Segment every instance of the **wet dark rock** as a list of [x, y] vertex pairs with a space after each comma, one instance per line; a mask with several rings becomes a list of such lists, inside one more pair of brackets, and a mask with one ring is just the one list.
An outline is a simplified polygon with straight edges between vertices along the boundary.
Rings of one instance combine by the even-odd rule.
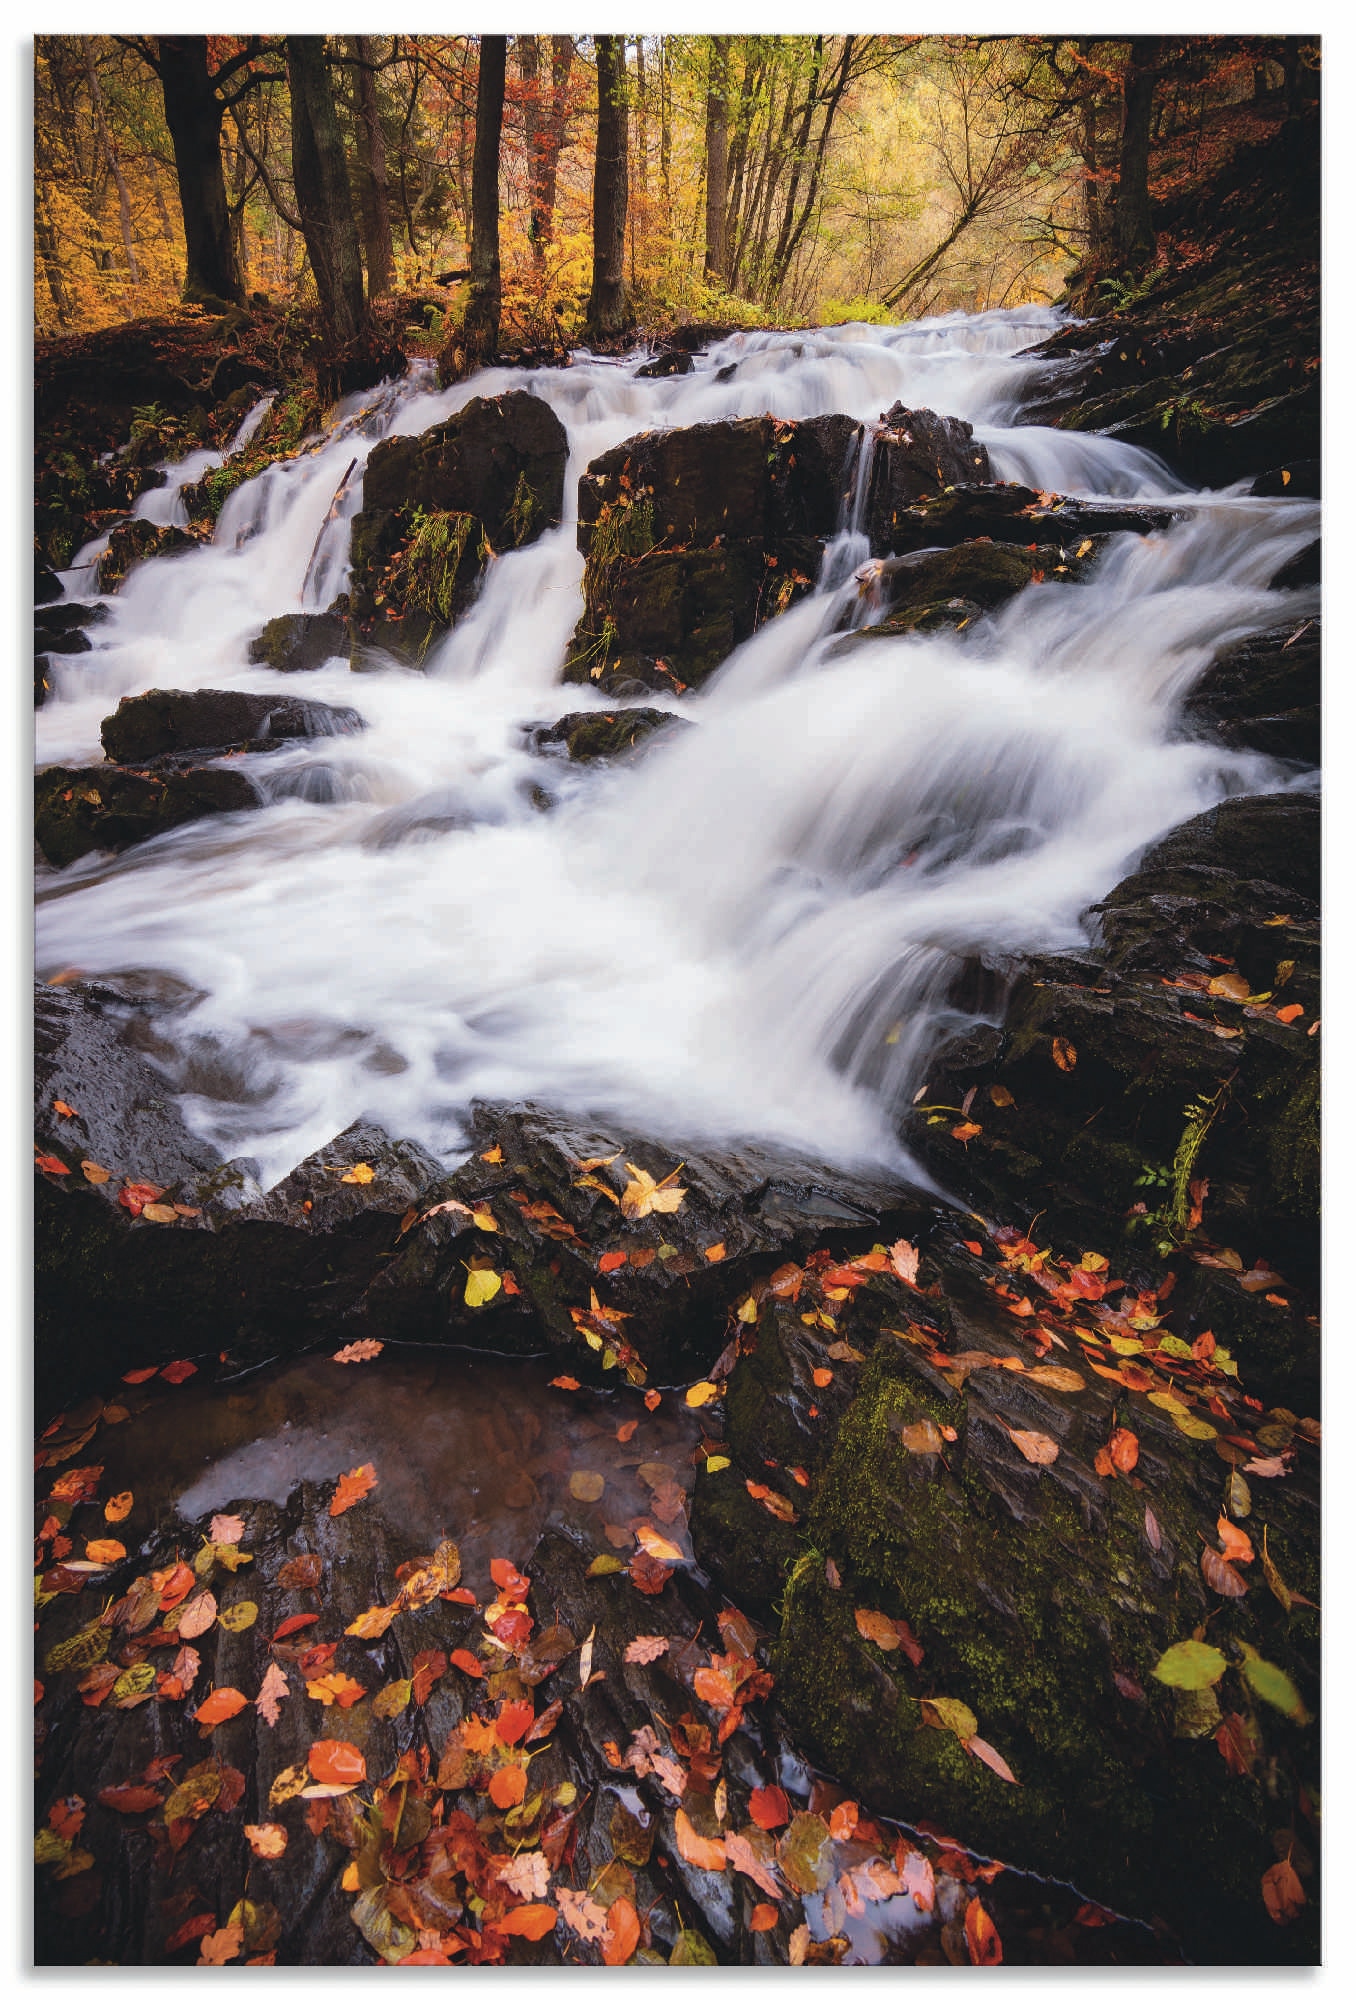
[[40, 609], [35, 621], [34, 666], [35, 707], [42, 706], [50, 689], [49, 664], [52, 656], [78, 654], [92, 650], [84, 628], [107, 617], [107, 608], [101, 604], [49, 603], [45, 609]]
[[813, 591], [822, 555], [822, 543], [807, 535], [774, 541], [742, 539], [707, 548], [659, 550], [633, 556], [622, 553], [606, 564], [592, 557], [585, 572], [585, 612], [575, 633], [562, 677], [566, 682], [595, 683], [610, 695], [622, 680], [673, 693], [703, 683], [759, 625]]
[[1321, 626], [1318, 618], [1296, 620], [1239, 642], [1219, 654], [1185, 700], [1184, 713], [1193, 729], [1232, 749], [1249, 750], [1315, 767], [1321, 756]]
[[651, 548], [709, 547], [719, 538], [772, 542], [791, 535], [829, 536], [837, 530], [845, 497], [845, 486], [861, 427], [842, 415], [795, 422], [763, 417], [709, 423], [634, 437], [592, 461], [580, 481], [578, 541], [582, 552], [605, 564], [616, 554], [639, 555]]
[[869, 488], [862, 502], [877, 554], [893, 546], [891, 524], [900, 508], [958, 476], [981, 482], [990, 475], [987, 455], [964, 422], [895, 405], [877, 435], [841, 414], [795, 422], [764, 417], [706, 424], [634, 437], [591, 463], [580, 482], [578, 542], [586, 557], [585, 612], [572, 642], [564, 678], [613, 688], [615, 675], [673, 689], [698, 685], [765, 620], [790, 607], [815, 586], [825, 542], [840, 529], [870, 450]]
[[99, 590], [106, 594], [116, 591], [132, 568], [147, 558], [180, 552], [200, 545], [199, 537], [187, 530], [173, 525], [158, 525], [146, 520], [134, 519], [114, 528], [110, 533], [107, 551], [99, 558], [98, 569]]
[[1042, 494], [1016, 483], [983, 486], [960, 484], [902, 507], [891, 518], [889, 549], [873, 549], [874, 553], [904, 553], [985, 538], [1026, 547], [1028, 543], [1048, 544], [1055, 536], [1066, 561], [1083, 539], [1121, 532], [1148, 534], [1169, 526], [1179, 515], [1162, 505], [1092, 501]]
[[[939, 1049], [929, 1068], [926, 1098], [905, 1118], [904, 1136], [945, 1184], [964, 1191], [974, 1204], [1044, 1211], [1052, 1240], [1073, 1247], [1191, 1249], [1217, 1244], [1241, 1256], [1243, 1273], [1269, 1259], [1288, 1283], [1269, 1286], [1281, 1305], [1235, 1285], [1235, 1350], [1263, 1394], [1311, 1393], [1317, 1381], [1317, 1335], [1309, 1316], [1317, 1270], [1319, 1046], [1308, 1030], [1318, 1017], [1318, 804], [1306, 794], [1229, 800], [1175, 830], [1098, 909], [1102, 942], [1084, 954], [1043, 958], [1007, 968], [1012, 985], [1002, 1028], [979, 1028]], [[1191, 1338], [1210, 1325], [1191, 1306], [1196, 1267], [1188, 1263], [1179, 1303]], [[1262, 1001], [1247, 1004], [1208, 982], [1237, 977]], [[963, 1107], [981, 1132], [959, 1142], [950, 1136]], [[1202, 1204], [1188, 1193], [1188, 1182], [1209, 1184]], [[1293, 1004], [1303, 1012], [1284, 1022], [1276, 1012]]]
[[50, 567], [39, 560], [35, 562], [34, 604], [40, 606], [47, 605], [59, 599], [63, 594], [63, 587], [59, 578]]
[[35, 837], [47, 861], [60, 868], [94, 850], [120, 851], [174, 827], [213, 814], [252, 809], [262, 801], [246, 774], [214, 766], [137, 773], [106, 764], [80, 769], [49, 767], [35, 779]]
[[662, 730], [693, 726], [685, 720], [666, 711], [648, 708], [633, 708], [611, 713], [589, 711], [567, 714], [550, 727], [537, 729], [533, 734], [534, 746], [541, 749], [556, 745], [563, 745], [571, 761], [588, 763], [619, 757]]
[[[565, 1346], [575, 1372], [596, 1373], [604, 1353], [664, 1379], [708, 1365], [724, 1342], [725, 1308], [751, 1273], [811, 1247], [831, 1226], [871, 1234], [926, 1207], [922, 1197], [886, 1180], [847, 1175], [772, 1149], [670, 1150], [614, 1125], [594, 1126], [535, 1109], [477, 1111], [468, 1162], [450, 1176], [421, 1148], [359, 1122], [261, 1196], [247, 1161], [176, 1176], [166, 1199], [200, 1212], [171, 1225], [146, 1224], [118, 1204], [119, 1179], [88, 1187], [79, 1170], [83, 1137], [50, 1110], [54, 1095], [93, 1113], [93, 1091], [67, 1098], [56, 1076], [65, 1036], [75, 1035], [85, 1058], [105, 1042], [119, 1074], [159, 1101], [173, 1088], [206, 1087], [197, 1072], [185, 1073], [182, 1049], [160, 1039], [146, 1017], [88, 1003], [70, 988], [38, 1099], [38, 1146], [75, 1170], [67, 1176], [43, 1176], [39, 1202], [38, 1352], [61, 1341], [61, 1365], [74, 1380], [93, 1357], [58, 1332], [72, 1292], [87, 1299], [83, 1317], [105, 1358], [113, 1346], [137, 1361], [178, 1353], [188, 1324], [203, 1349], [227, 1346], [240, 1357], [295, 1351], [341, 1320], [352, 1336], [371, 1334], [523, 1354]], [[579, 1186], [582, 1160], [618, 1153], [662, 1179], [683, 1161], [678, 1183], [688, 1190], [678, 1211], [625, 1221], [613, 1197]], [[587, 1310], [601, 1254], [619, 1248], [639, 1259], [608, 1276], [605, 1302], [623, 1315], [599, 1350], [591, 1350], [570, 1309]], [[465, 1300], [468, 1263], [479, 1255], [514, 1279], [482, 1306]], [[145, 1163], [125, 1156], [98, 1160], [119, 1176], [147, 1178]], [[616, 1162], [596, 1174], [619, 1195], [629, 1178]], [[469, 1212], [486, 1202], [497, 1228], [484, 1232]], [[726, 1247], [718, 1263], [705, 1254], [717, 1242]], [[460, 1205], [417, 1219], [446, 1201]], [[129, 1039], [151, 1057], [127, 1054]]]
[[1318, 585], [1321, 581], [1321, 541], [1316, 539], [1288, 561], [1272, 578], [1272, 589], [1292, 589]]
[[431, 638], [452, 623], [472, 601], [490, 553], [528, 545], [562, 519], [567, 444], [564, 428], [547, 402], [520, 390], [494, 398], [474, 398], [444, 423], [413, 437], [390, 438], [373, 449], [364, 473], [362, 510], [352, 522], [350, 599], [355, 635], [421, 664]]
[[1257, 476], [1249, 490], [1255, 497], [1298, 497], [1321, 498], [1321, 465], [1317, 458], [1295, 459]]
[[928, 409], [908, 410], [898, 401], [882, 417], [884, 429], [875, 435], [863, 520], [874, 555], [884, 555], [903, 546], [897, 536], [901, 515], [918, 500], [952, 485], [984, 485], [993, 478], [986, 448], [974, 441], [970, 425], [952, 417], [940, 417]]
[[229, 690], [156, 690], [120, 700], [118, 709], [101, 723], [101, 739], [107, 756], [115, 762], [138, 765], [166, 754], [187, 751], [262, 750], [296, 738], [351, 733], [366, 726], [354, 709], [288, 696], [259, 695]]
[[693, 372], [694, 364], [691, 352], [681, 349], [674, 349], [658, 353], [653, 359], [637, 368], [635, 372], [636, 379], [651, 379], [685, 375]]
[[297, 613], [283, 615], [269, 620], [258, 637], [251, 641], [248, 656], [251, 663], [262, 664], [282, 672], [308, 671], [320, 668], [335, 657], [347, 658], [349, 641], [346, 619], [331, 613]]
[[1086, 541], [1069, 550], [1050, 543], [1028, 547], [984, 541], [964, 542], [952, 549], [921, 551], [912, 555], [885, 559], [863, 574], [863, 585], [886, 610], [881, 620], [852, 634], [846, 644], [950, 626], [963, 627], [1006, 602], [1032, 582], [1080, 581], [1107, 543], [1101, 536], [1089, 548]]

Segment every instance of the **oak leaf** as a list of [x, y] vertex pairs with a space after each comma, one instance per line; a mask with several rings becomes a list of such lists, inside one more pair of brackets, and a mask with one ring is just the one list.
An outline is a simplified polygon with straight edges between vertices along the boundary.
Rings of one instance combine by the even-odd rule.
[[341, 1476], [328, 1510], [331, 1516], [338, 1516], [347, 1511], [375, 1487], [377, 1478], [373, 1464], [369, 1462]]
[[337, 1362], [344, 1363], [355, 1363], [373, 1359], [383, 1350], [384, 1342], [374, 1338], [365, 1338], [346, 1344], [331, 1357]]
[[276, 1726], [281, 1701], [289, 1696], [290, 1690], [285, 1673], [276, 1661], [271, 1661], [254, 1704], [269, 1727]]

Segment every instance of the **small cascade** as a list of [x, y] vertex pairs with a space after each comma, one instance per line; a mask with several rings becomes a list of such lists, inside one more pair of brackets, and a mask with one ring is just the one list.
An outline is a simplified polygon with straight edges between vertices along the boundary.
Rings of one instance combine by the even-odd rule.
[[[202, 997], [159, 1026], [158, 1060], [196, 1130], [225, 1156], [251, 1156], [268, 1184], [360, 1115], [455, 1159], [472, 1100], [535, 1098], [685, 1140], [774, 1139], [841, 1161], [900, 1161], [895, 1125], [943, 1032], [1002, 1011], [1005, 969], [1020, 952], [1078, 946], [1087, 911], [1169, 827], [1231, 794], [1305, 782], [1285, 766], [1178, 736], [1178, 706], [1220, 647], [1316, 605], [1316, 594], [1269, 592], [1270, 577], [1315, 534], [1314, 504], [1185, 490], [1154, 456], [1117, 440], [1021, 425], [1016, 419], [1048, 369], [1020, 352], [1061, 323], [1053, 310], [1026, 308], [884, 327], [732, 335], [680, 376], [643, 381], [628, 366], [579, 354], [562, 370], [495, 370], [442, 390], [427, 367], [342, 405], [325, 437], [232, 493], [211, 545], [134, 569], [90, 633], [92, 651], [54, 661], [55, 690], [36, 719], [39, 764], [97, 760], [100, 722], [123, 696], [157, 686], [287, 693], [358, 708], [366, 729], [243, 760], [267, 800], [260, 811], [191, 823], [119, 856], [94, 855], [41, 879], [38, 975], [158, 969]], [[759, 630], [695, 696], [659, 699], [697, 726], [657, 736], [640, 759], [612, 768], [548, 766], [530, 748], [531, 730], [605, 698], [559, 680], [583, 577], [570, 509], [589, 460], [641, 430], [771, 412], [786, 419], [845, 413], [861, 426], [843, 518], [814, 594]], [[249, 662], [249, 643], [272, 616], [326, 606], [345, 585], [348, 531], [373, 443], [440, 423], [471, 398], [517, 387], [545, 398], [569, 435], [566, 523], [491, 564], [478, 600], [415, 672], [374, 656], [358, 677], [337, 660], [298, 679]], [[1161, 533], [1116, 538], [1083, 583], [1026, 592], [966, 631], [842, 637], [876, 615], [863, 528], [878, 414], [896, 401], [966, 418], [1000, 476], [1083, 497], [1172, 499], [1183, 518]]]

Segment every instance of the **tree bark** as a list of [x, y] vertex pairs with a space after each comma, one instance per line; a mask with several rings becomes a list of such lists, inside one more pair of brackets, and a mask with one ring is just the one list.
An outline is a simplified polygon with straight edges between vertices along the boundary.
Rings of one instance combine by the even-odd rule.
[[1114, 219], [1115, 246], [1119, 258], [1130, 268], [1140, 268], [1154, 257], [1156, 246], [1149, 195], [1148, 168], [1153, 103], [1162, 36], [1134, 37], [1124, 81], [1123, 115], [1119, 182], [1117, 188]]
[[474, 156], [472, 172], [472, 221], [470, 259], [470, 291], [460, 339], [467, 364], [483, 365], [497, 354], [502, 300], [499, 231], [499, 169], [506, 66], [507, 36], [483, 35], [481, 39]]
[[224, 107], [209, 72], [206, 36], [160, 36], [159, 65], [166, 120], [174, 152], [186, 246], [186, 265], [182, 296], [187, 303], [244, 304], [243, 282], [233, 245], [221, 157], [220, 136]]
[[706, 107], [706, 217], [704, 274], [708, 281], [727, 282], [729, 273], [726, 221], [729, 154], [729, 36], [710, 37]]
[[325, 385], [330, 394], [353, 384], [353, 374], [364, 369], [363, 350], [372, 347], [372, 326], [364, 299], [361, 254], [335, 103], [325, 63], [323, 36], [297, 35], [286, 37], [292, 116], [292, 166], [298, 211], [317, 288], [326, 354]]
[[628, 190], [628, 129], [624, 37], [599, 35], [596, 40], [598, 83], [598, 109], [593, 201], [593, 277], [587, 315], [587, 330], [592, 339], [604, 338], [622, 331], [630, 320], [624, 270], [624, 253]]
[[385, 142], [377, 97], [375, 76], [370, 66], [370, 37], [354, 36], [353, 45], [358, 62], [357, 77], [358, 120], [357, 124], [363, 237], [369, 302], [392, 289], [394, 269]]
[[636, 154], [637, 186], [643, 202], [648, 197], [648, 157], [649, 133], [647, 76], [645, 59], [644, 36], [635, 36], [637, 121]]
[[534, 33], [515, 36], [515, 51], [523, 92], [524, 138], [528, 169], [529, 193], [529, 240], [535, 265], [540, 267], [544, 260], [545, 246], [549, 225], [544, 198], [543, 177], [548, 122], [542, 96], [542, 55], [540, 37]]

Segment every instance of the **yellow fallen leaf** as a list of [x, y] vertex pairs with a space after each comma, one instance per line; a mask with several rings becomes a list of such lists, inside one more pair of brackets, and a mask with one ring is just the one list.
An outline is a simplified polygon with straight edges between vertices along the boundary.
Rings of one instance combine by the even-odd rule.
[[502, 1290], [502, 1279], [499, 1273], [493, 1269], [469, 1270], [464, 1294], [467, 1306], [476, 1307], [486, 1304]]
[[692, 1385], [686, 1393], [685, 1400], [689, 1407], [703, 1407], [721, 1394], [717, 1383], [706, 1380]]
[[645, 1170], [627, 1161], [626, 1170], [630, 1178], [620, 1200], [621, 1211], [631, 1219], [640, 1219], [651, 1213], [673, 1213], [680, 1207], [686, 1195], [687, 1189], [671, 1185], [682, 1168], [682, 1163], [659, 1183]]

